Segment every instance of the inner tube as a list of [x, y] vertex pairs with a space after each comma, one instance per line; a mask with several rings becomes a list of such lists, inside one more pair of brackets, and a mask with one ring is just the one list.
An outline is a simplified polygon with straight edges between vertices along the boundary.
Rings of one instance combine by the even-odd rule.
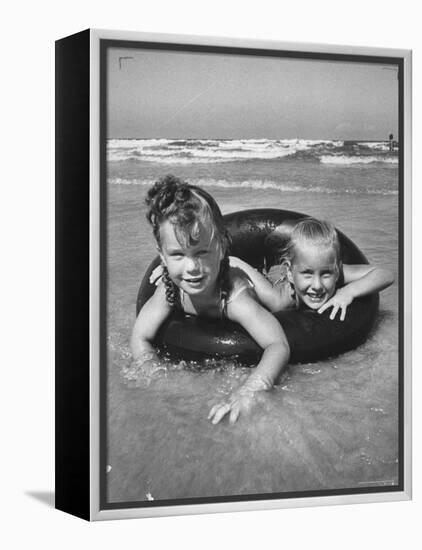
[[[379, 304], [379, 296], [375, 293], [354, 300], [348, 308], [345, 320], [339, 321], [339, 315], [333, 320], [329, 319], [330, 309], [321, 314], [309, 309], [282, 311], [274, 314], [284, 329], [290, 348], [290, 363], [312, 362], [335, 356], [355, 348], [365, 341], [375, 321]], [[212, 357], [228, 357], [235, 356], [244, 364], [256, 364], [260, 360], [262, 350], [243, 328], [231, 321], [202, 318], [174, 311], [161, 327], [153, 344], [176, 359], [197, 360]], [[224, 215], [226, 226], [232, 238], [231, 255], [239, 257], [258, 269], [269, 268], [277, 262], [277, 251], [280, 245], [280, 239], [273, 239], [269, 236], [277, 226], [277, 233], [282, 235], [285, 229], [287, 235], [296, 222], [306, 214], [285, 210], [271, 209], [251, 209]], [[366, 257], [346, 235], [338, 231], [342, 252], [342, 259], [345, 264], [368, 264]], [[158, 256], [151, 263], [144, 276], [138, 292], [136, 311], [137, 315], [144, 304], [155, 291], [155, 285], [149, 282], [150, 275], [160, 261]]]

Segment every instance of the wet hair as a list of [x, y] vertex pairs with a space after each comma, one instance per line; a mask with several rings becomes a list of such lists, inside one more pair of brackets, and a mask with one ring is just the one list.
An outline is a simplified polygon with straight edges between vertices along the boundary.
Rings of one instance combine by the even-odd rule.
[[287, 260], [294, 263], [295, 252], [298, 246], [303, 245], [310, 245], [321, 248], [331, 248], [335, 253], [337, 265], [340, 269], [342, 260], [341, 255], [341, 247], [337, 231], [331, 223], [313, 218], [309, 217], [301, 220], [293, 227], [287, 243], [281, 252], [282, 260]]
[[[165, 221], [169, 221], [173, 226], [177, 240], [183, 246], [193, 246], [199, 242], [201, 230], [204, 226], [210, 226], [212, 230], [212, 238], [216, 238], [224, 254], [220, 267], [218, 282], [223, 299], [227, 297], [230, 291], [229, 272], [229, 255], [230, 238], [224, 223], [223, 217], [219, 207], [211, 195], [204, 190], [194, 185], [189, 184], [172, 175], [167, 175], [156, 182], [148, 192], [146, 202], [148, 208], [147, 218], [152, 227], [154, 236], [160, 249], [162, 246], [160, 228]], [[166, 290], [166, 297], [169, 304], [173, 306], [180, 305], [178, 289], [169, 276], [167, 270], [164, 265], [163, 280]]]

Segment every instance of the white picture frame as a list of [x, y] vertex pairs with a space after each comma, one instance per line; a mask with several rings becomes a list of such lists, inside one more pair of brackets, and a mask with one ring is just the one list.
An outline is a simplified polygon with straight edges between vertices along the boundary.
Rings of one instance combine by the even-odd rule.
[[[57, 42], [57, 135], [57, 279], [56, 436], [56, 507], [86, 519], [98, 520], [236, 511], [404, 500], [411, 499], [411, 174], [411, 51], [405, 50], [369, 48], [172, 35], [151, 34], [91, 29]], [[107, 222], [104, 213], [107, 208], [105, 193], [107, 163], [106, 150], [105, 114], [108, 106], [105, 95], [107, 50], [112, 47], [171, 51], [251, 55], [264, 59], [268, 56], [302, 59], [386, 64], [397, 68], [399, 85], [398, 144], [399, 257], [397, 286], [399, 294], [398, 328], [399, 332], [398, 368], [399, 418], [398, 441], [399, 480], [392, 486], [366, 486], [359, 490], [318, 490], [286, 497], [280, 494], [250, 495], [216, 498], [206, 495], [193, 499], [154, 500], [117, 502], [107, 502], [107, 449], [105, 439], [107, 422], [105, 414], [107, 353], [104, 328], [106, 285], [104, 278]], [[71, 332], [77, 320], [79, 328]], [[76, 289], [69, 296], [68, 288]], [[73, 215], [78, 216], [78, 228]]]

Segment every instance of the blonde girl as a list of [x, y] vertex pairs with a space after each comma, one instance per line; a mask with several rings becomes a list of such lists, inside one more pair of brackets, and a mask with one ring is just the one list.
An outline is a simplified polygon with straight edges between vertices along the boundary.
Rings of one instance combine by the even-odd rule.
[[[342, 263], [340, 243], [337, 232], [332, 224], [312, 218], [307, 218], [298, 222], [293, 228], [287, 242], [281, 252], [280, 263], [270, 269], [266, 277], [238, 258], [230, 257], [230, 265], [240, 268], [249, 277], [262, 304], [268, 309], [273, 312], [289, 309], [306, 308], [322, 313], [331, 307], [330, 319], [334, 320], [339, 312], [341, 322], [345, 319], [347, 308], [356, 298], [382, 290], [391, 285], [395, 279], [389, 270], [369, 265], [347, 265]], [[277, 235], [277, 229], [272, 235], [273, 240]]]

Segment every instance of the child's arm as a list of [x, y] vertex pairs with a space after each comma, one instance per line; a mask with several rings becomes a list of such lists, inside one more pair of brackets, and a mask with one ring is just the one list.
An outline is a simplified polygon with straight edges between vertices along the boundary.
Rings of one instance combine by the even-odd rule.
[[338, 289], [334, 296], [323, 305], [317, 312], [321, 313], [330, 307], [333, 308], [329, 318], [334, 319], [340, 309], [340, 320], [344, 321], [347, 308], [355, 298], [381, 291], [391, 285], [394, 281], [394, 276], [389, 270], [368, 265], [344, 265], [343, 267], [345, 286]]
[[247, 410], [251, 405], [256, 392], [270, 389], [287, 365], [290, 354], [289, 346], [282, 327], [272, 314], [255, 301], [250, 291], [244, 291], [232, 302], [228, 306], [228, 316], [231, 320], [240, 323], [264, 351], [260, 361], [254, 372], [240, 388], [232, 393], [227, 400], [214, 406], [207, 417], [216, 425], [226, 414], [230, 413], [229, 419], [231, 423], [235, 422], [242, 410]]
[[151, 343], [153, 340], [159, 328], [171, 312], [171, 308], [166, 299], [165, 289], [164, 284], [159, 284], [154, 293], [144, 305], [138, 315], [132, 332], [131, 341], [131, 349], [134, 360], [139, 360], [143, 358], [146, 360], [156, 358], [155, 350]]
[[281, 294], [278, 289], [273, 286], [269, 280], [256, 269], [251, 266], [246, 262], [234, 256], [230, 256], [230, 266], [237, 268], [244, 272], [252, 282], [259, 300], [269, 311], [274, 312], [279, 311], [285, 307]]

